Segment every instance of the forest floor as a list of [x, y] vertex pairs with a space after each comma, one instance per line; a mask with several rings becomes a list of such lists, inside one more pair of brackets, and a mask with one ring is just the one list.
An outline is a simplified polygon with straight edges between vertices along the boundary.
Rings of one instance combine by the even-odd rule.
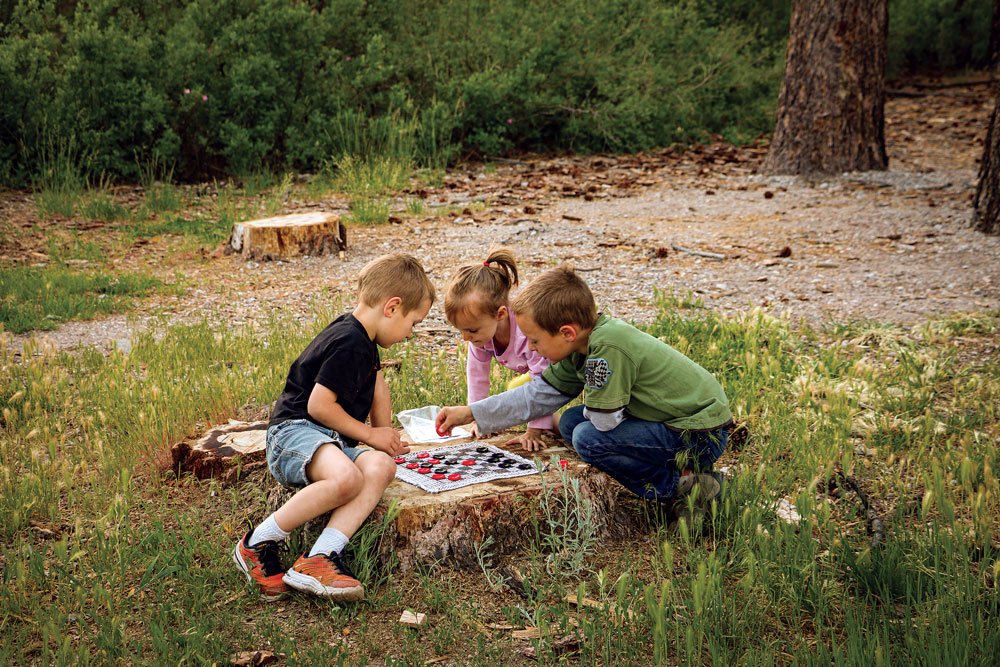
[[[639, 323], [650, 320], [654, 288], [695, 295], [711, 309], [730, 313], [757, 307], [815, 324], [868, 320], [909, 325], [943, 314], [1000, 309], [1000, 240], [970, 230], [971, 204], [993, 99], [984, 84], [956, 87], [909, 89], [914, 96], [891, 96], [885, 112], [889, 171], [845, 174], [819, 179], [762, 176], [756, 173], [767, 147], [716, 143], [627, 156], [532, 157], [460, 166], [449, 171], [439, 187], [414, 186], [405, 196], [422, 199], [428, 210], [448, 207], [449, 215], [406, 214], [404, 197], [397, 200], [396, 224], [350, 227], [346, 260], [335, 255], [259, 263], [211, 250], [178, 252], [176, 240], [166, 235], [142, 241], [111, 262], [116, 270], [147, 272], [184, 288], [137, 301], [131, 314], [67, 323], [41, 335], [58, 347], [124, 345], [133, 332], [152, 321], [187, 322], [206, 318], [220, 325], [254, 324], [280, 314], [308, 315], [317, 296], [337, 294], [350, 298], [358, 271], [370, 258], [401, 249], [420, 257], [440, 289], [459, 264], [483, 260], [492, 244], [512, 247], [527, 280], [557, 263], [568, 262], [584, 273], [604, 311]], [[0, 255], [10, 260], [45, 264], [46, 235], [53, 225], [77, 228], [79, 234], [101, 234], [101, 225], [71, 220], [39, 220], [29, 193], [0, 192], [0, 221], [18, 233], [1, 235]], [[297, 199], [293, 190], [283, 212], [318, 210], [347, 212], [347, 201], [339, 196]], [[437, 306], [424, 325], [432, 332], [447, 326]], [[687, 251], [711, 253], [722, 258], [704, 257]]]

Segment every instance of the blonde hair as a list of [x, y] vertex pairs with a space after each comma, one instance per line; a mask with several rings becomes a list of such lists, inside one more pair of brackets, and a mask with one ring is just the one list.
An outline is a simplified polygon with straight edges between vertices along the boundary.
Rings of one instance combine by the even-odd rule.
[[[483, 314], [493, 314], [502, 306], [507, 304], [510, 290], [518, 284], [518, 273], [513, 252], [506, 248], [498, 248], [491, 251], [484, 262], [462, 266], [455, 273], [448, 287], [444, 302], [445, 316], [452, 323], [456, 314], [461, 311], [467, 312], [478, 311]], [[473, 302], [470, 297], [474, 294], [478, 294], [481, 300]]]
[[408, 254], [396, 253], [381, 256], [371, 261], [361, 270], [358, 280], [358, 299], [367, 306], [376, 307], [391, 297], [400, 297], [404, 314], [416, 309], [428, 300], [433, 303], [435, 296], [435, 289], [419, 260]]
[[542, 331], [555, 335], [563, 325], [574, 324], [586, 329], [592, 329], [597, 323], [597, 310], [593, 295], [587, 284], [568, 265], [546, 271], [529, 283], [511, 304], [516, 315], [527, 314]]

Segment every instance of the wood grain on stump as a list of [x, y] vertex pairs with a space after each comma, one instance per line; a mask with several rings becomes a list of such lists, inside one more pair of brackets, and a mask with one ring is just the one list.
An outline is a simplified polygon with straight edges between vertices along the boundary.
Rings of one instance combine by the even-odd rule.
[[[535, 456], [544, 463], [561, 460], [569, 461], [564, 472], [556, 462], [540, 474], [491, 481], [433, 494], [397, 479], [391, 483], [371, 518], [380, 522], [393, 502], [399, 513], [381, 539], [380, 556], [384, 563], [395, 557], [405, 571], [424, 564], [447, 563], [464, 568], [478, 568], [476, 552], [485, 539], [491, 538], [490, 553], [497, 557], [522, 550], [532, 537], [539, 512], [539, 503], [547, 488], [551, 492], [561, 490], [564, 478], [577, 480], [580, 488], [579, 499], [593, 506], [593, 520], [599, 536], [621, 536], [636, 520], [635, 513], [619, 506], [619, 493], [628, 495], [615, 480], [579, 460], [568, 447], [555, 445], [533, 455], [502, 444], [512, 436], [508, 432], [483, 441], [526, 456]], [[264, 449], [266, 422], [232, 422], [228, 425], [214, 428], [195, 440], [178, 443], [173, 447], [175, 470], [189, 471], [200, 478], [213, 477], [226, 483], [234, 481], [248, 470], [266, 489], [266, 507], [260, 509], [261, 518], [284, 504], [296, 491], [278, 486], [266, 469]], [[308, 530], [317, 534], [327, 520], [325, 516], [310, 522]], [[411, 451], [432, 449], [439, 445], [411, 445]]]
[[235, 481], [243, 474], [259, 468], [266, 468], [265, 442], [267, 422], [242, 422], [233, 420], [226, 425], [214, 427], [195, 439], [176, 443], [171, 450], [174, 471], [191, 473], [198, 479], [216, 478], [225, 483]]
[[312, 212], [281, 216], [238, 223], [233, 226], [228, 246], [232, 251], [241, 253], [245, 258], [259, 260], [272, 260], [304, 255], [322, 255], [338, 250], [342, 257], [347, 246], [345, 226], [337, 215], [330, 213]]

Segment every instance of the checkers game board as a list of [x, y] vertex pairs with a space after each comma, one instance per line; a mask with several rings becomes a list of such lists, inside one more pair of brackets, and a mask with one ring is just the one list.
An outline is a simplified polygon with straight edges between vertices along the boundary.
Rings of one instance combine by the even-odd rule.
[[394, 459], [397, 464], [396, 478], [432, 493], [436, 493], [494, 480], [536, 474], [539, 470], [533, 462], [521, 456], [484, 443], [474, 442], [409, 453]]

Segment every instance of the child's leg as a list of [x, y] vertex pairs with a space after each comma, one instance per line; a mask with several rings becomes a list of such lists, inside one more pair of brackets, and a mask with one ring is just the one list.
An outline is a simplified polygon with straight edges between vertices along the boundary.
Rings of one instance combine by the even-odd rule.
[[342, 450], [332, 443], [325, 443], [318, 448], [304, 470], [309, 483], [288, 500], [274, 515], [276, 521], [282, 529], [289, 532], [310, 520], [331, 510], [342, 506], [354, 499], [361, 491], [365, 476]]
[[[638, 496], [649, 500], [666, 499], [673, 496], [681, 473], [675, 462], [677, 453], [689, 447], [679, 432], [671, 430], [661, 423], [628, 418], [613, 430], [600, 432], [588, 419], [575, 420], [571, 435], [571, 442], [582, 459], [609, 474]], [[563, 415], [560, 427], [565, 433], [572, 423], [566, 419], [570, 411]]]
[[[284, 582], [296, 589], [339, 600], [354, 601], [364, 599], [363, 587], [346, 566], [341, 557], [341, 552], [349, 539], [378, 503], [384, 491], [395, 475], [395, 463], [381, 451], [345, 448], [345, 452], [337, 451], [346, 458], [355, 457], [351, 465], [361, 478], [360, 487], [351, 499], [335, 508], [325, 528], [311, 549], [300, 557], [284, 576]], [[320, 475], [326, 474], [322, 466], [336, 462], [327, 458], [318, 462], [319, 466], [313, 474]]]
[[566, 440], [572, 444], [573, 433], [577, 425], [587, 420], [583, 416], [584, 406], [575, 406], [566, 410], [558, 420], [557, 427], [561, 436]]
[[385, 490], [395, 477], [396, 464], [386, 453], [377, 450], [366, 449], [353, 462], [362, 476], [361, 490], [348, 502], [335, 508], [326, 526], [336, 529], [350, 538], [374, 509], [380, 500]]

